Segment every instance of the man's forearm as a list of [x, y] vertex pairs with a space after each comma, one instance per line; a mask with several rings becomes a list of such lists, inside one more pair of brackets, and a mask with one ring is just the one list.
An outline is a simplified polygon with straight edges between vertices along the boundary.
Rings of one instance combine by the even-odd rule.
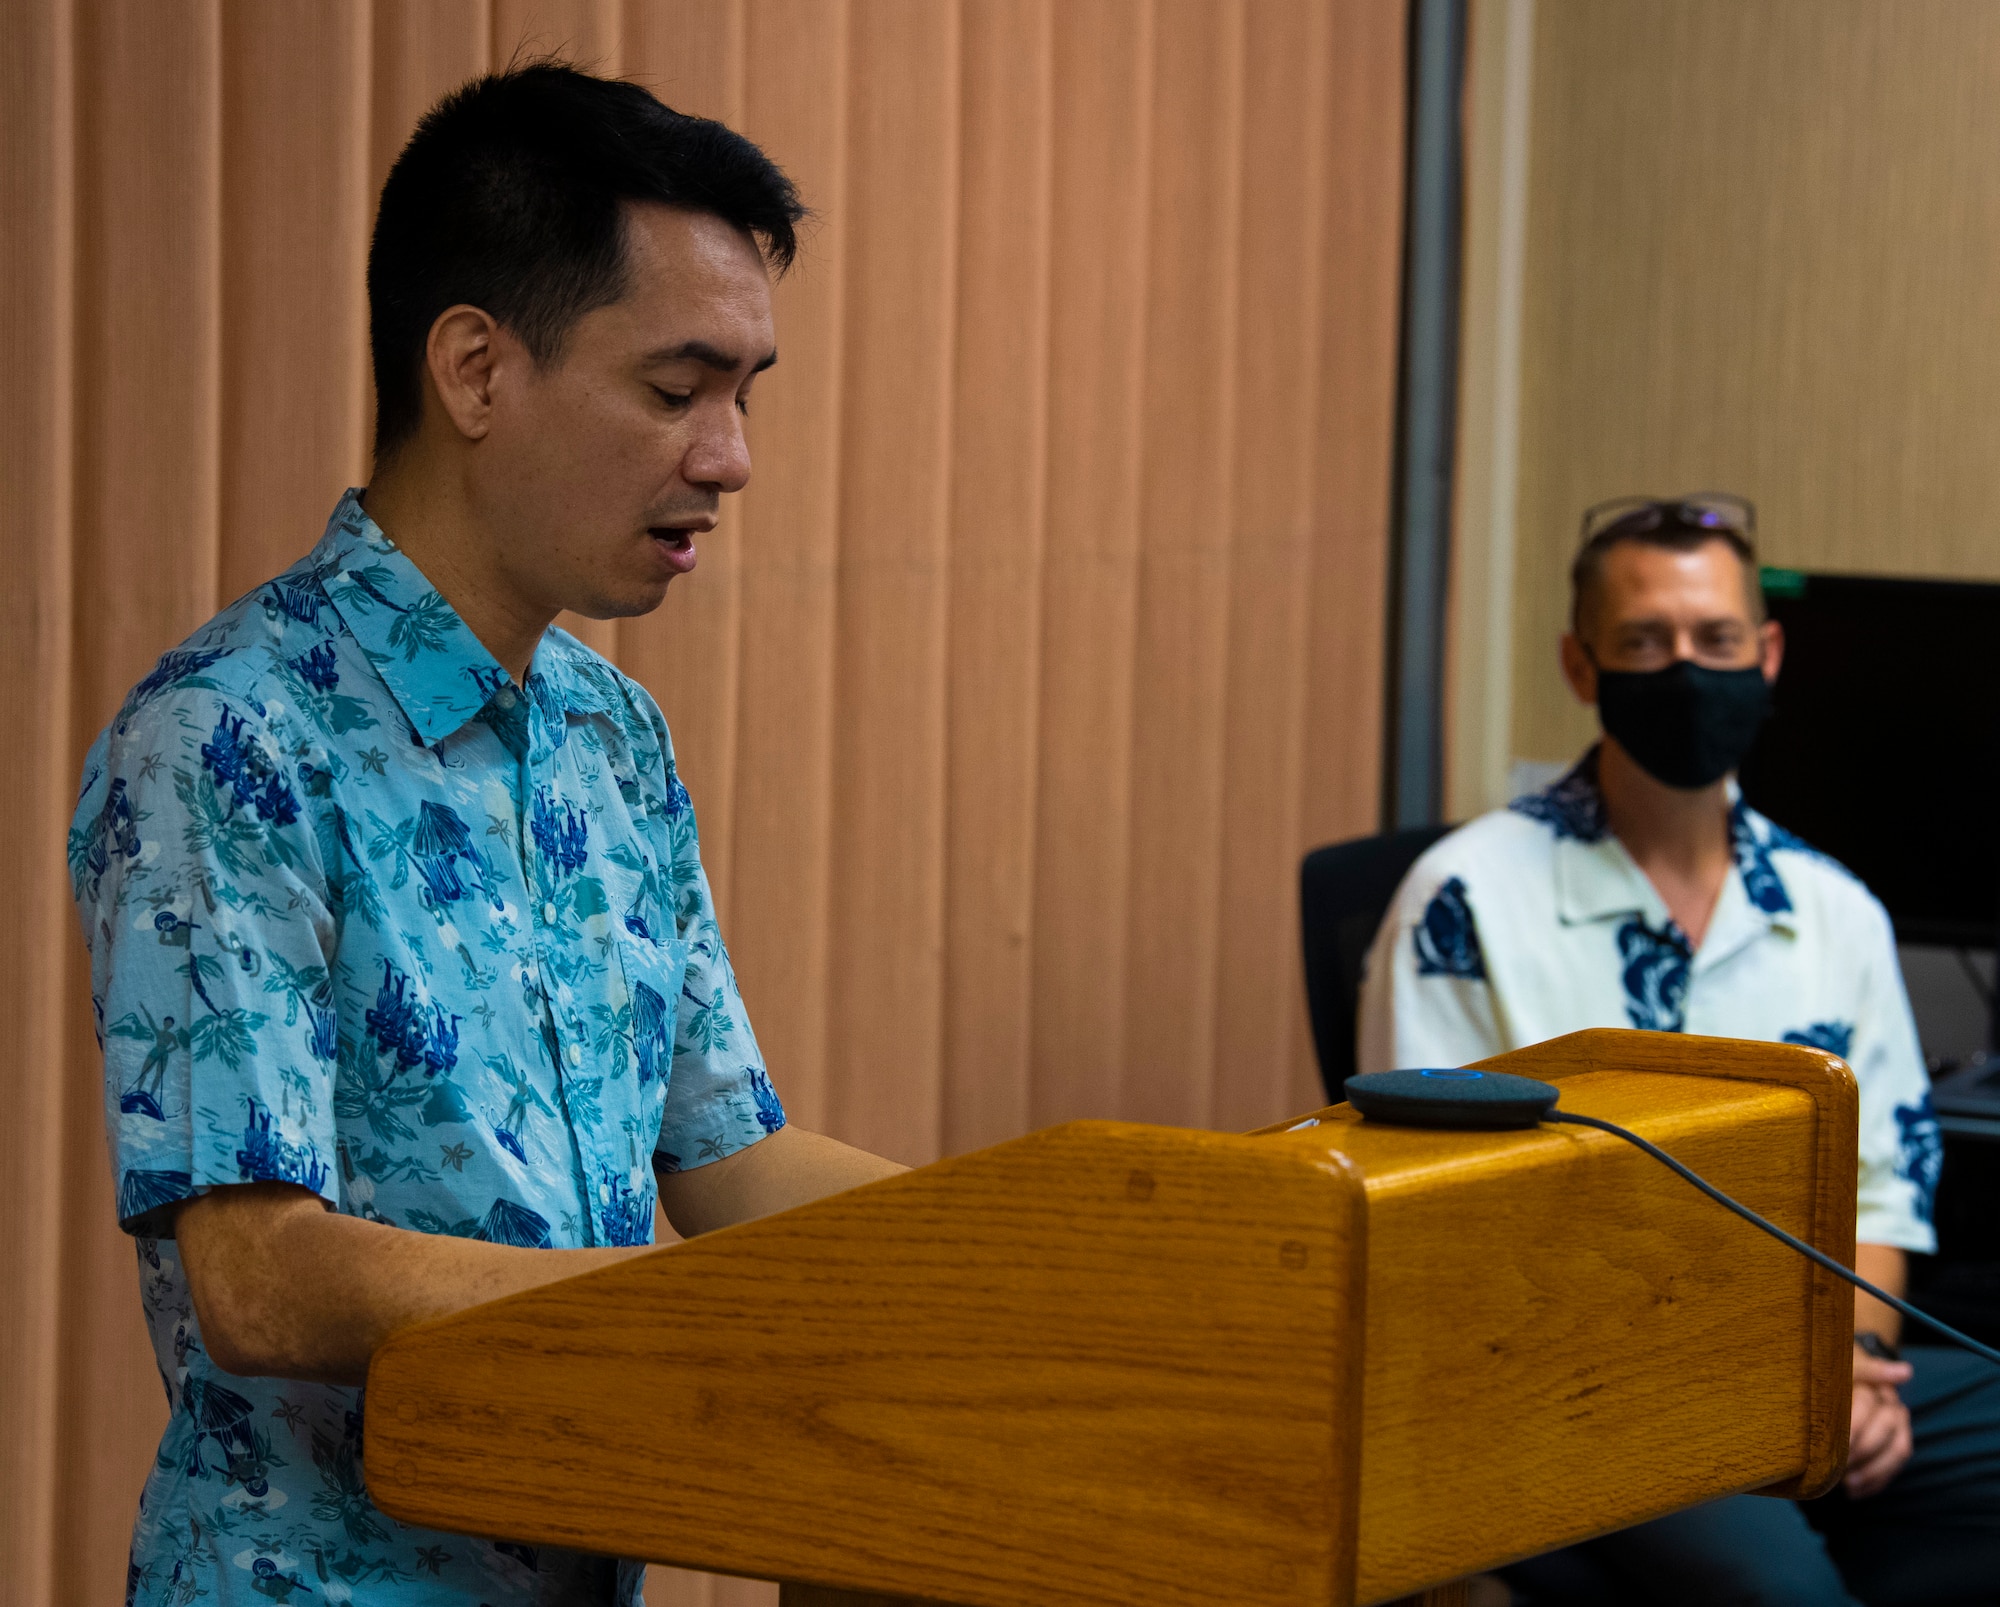
[[362, 1384], [374, 1350], [396, 1329], [613, 1263], [646, 1248], [536, 1250], [406, 1230], [328, 1211], [316, 1196], [288, 1184], [250, 1184], [215, 1190], [183, 1205], [176, 1220], [176, 1237], [208, 1352], [219, 1367], [238, 1376], [274, 1376], [345, 1385]]
[[[399, 1328], [614, 1263], [652, 1248], [530, 1249], [406, 1230], [329, 1211], [318, 1197], [296, 1186], [263, 1182], [216, 1189], [180, 1207], [175, 1233], [207, 1350], [218, 1366], [238, 1376], [275, 1376], [338, 1384], [361, 1384], [376, 1348]], [[905, 1170], [899, 1165], [812, 1133], [788, 1127], [718, 1163], [661, 1178], [662, 1204], [678, 1232], [690, 1236], [780, 1210]]]
[[902, 1165], [812, 1132], [789, 1125], [722, 1160], [696, 1169], [659, 1176], [660, 1205], [675, 1230], [685, 1238], [782, 1210], [907, 1170]]
[[[1905, 1252], [1898, 1247], [1864, 1242], [1856, 1246], [1855, 1271], [1862, 1277], [1900, 1298], [1904, 1296], [1907, 1278], [1907, 1260]], [[1900, 1335], [1902, 1320], [1900, 1313], [1858, 1289], [1855, 1294], [1854, 1326], [1857, 1332], [1872, 1331], [1893, 1344]]]

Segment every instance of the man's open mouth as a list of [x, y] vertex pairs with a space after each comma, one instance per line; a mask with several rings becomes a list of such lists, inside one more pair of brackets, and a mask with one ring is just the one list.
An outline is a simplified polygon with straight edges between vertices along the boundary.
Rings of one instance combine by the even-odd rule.
[[650, 535], [663, 549], [668, 563], [677, 573], [686, 573], [694, 567], [697, 557], [694, 538], [696, 533], [693, 529], [667, 526], [648, 527]]

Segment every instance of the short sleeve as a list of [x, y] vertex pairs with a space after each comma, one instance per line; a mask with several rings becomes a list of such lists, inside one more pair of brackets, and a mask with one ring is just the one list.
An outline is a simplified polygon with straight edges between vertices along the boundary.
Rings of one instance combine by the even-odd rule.
[[669, 1080], [654, 1164], [664, 1171], [685, 1170], [724, 1158], [786, 1125], [786, 1114], [768, 1076], [718, 925], [712, 894], [701, 860], [693, 805], [675, 769], [668, 732], [653, 709], [665, 772], [664, 804], [670, 843], [669, 875], [677, 938], [685, 946], [686, 964], [680, 979]]
[[1468, 882], [1425, 856], [1404, 879], [1381, 925], [1367, 958], [1360, 999], [1357, 1069], [1363, 1072], [1415, 1066], [1458, 1067], [1506, 1050]]
[[214, 1187], [257, 1181], [297, 1183], [337, 1206], [333, 1102], [338, 1030], [327, 965], [334, 935], [320, 855], [301, 795], [300, 771], [256, 696], [178, 689], [120, 717], [92, 750], [70, 840], [73, 887], [91, 959], [93, 1007], [104, 1056], [106, 1121], [123, 1228], [161, 1237], [163, 1208]]
[[1936, 1251], [1933, 1205], [1942, 1162], [1942, 1136], [1931, 1105], [1929, 1080], [1886, 914], [1875, 905], [1849, 1058], [1859, 1086], [1857, 1241], [1891, 1245], [1922, 1254]]

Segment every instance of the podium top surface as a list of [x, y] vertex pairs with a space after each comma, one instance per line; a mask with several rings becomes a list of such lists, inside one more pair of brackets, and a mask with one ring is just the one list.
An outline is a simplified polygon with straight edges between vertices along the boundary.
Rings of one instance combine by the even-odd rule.
[[[983, 1607], [1042, 1604], [1344, 1603], [1379, 1600], [1739, 1489], [1823, 1487], [1845, 1458], [1849, 1288], [1738, 1221], [1626, 1144], [1583, 1128], [1451, 1134], [1364, 1123], [1342, 1105], [1250, 1136], [1085, 1121], [1049, 1130], [400, 1333], [379, 1352], [368, 1386], [368, 1479], [379, 1504], [408, 1521], [732, 1572]], [[1840, 1256], [1853, 1252], [1855, 1097], [1847, 1067], [1815, 1049], [1603, 1031], [1576, 1035], [1484, 1064], [1558, 1083], [1565, 1107], [1630, 1125], [1794, 1233]]]

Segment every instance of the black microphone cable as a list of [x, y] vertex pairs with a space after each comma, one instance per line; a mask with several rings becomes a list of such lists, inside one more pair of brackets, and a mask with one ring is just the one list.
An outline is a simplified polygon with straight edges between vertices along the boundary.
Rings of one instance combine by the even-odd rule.
[[1584, 1126], [1600, 1130], [1627, 1141], [1666, 1166], [1710, 1198], [1799, 1253], [1912, 1320], [1927, 1327], [1985, 1359], [2000, 1365], [2000, 1350], [1989, 1347], [1867, 1281], [1835, 1259], [1789, 1233], [1719, 1190], [1664, 1150], [1630, 1130], [1598, 1118], [1551, 1109], [1540, 1120]]

